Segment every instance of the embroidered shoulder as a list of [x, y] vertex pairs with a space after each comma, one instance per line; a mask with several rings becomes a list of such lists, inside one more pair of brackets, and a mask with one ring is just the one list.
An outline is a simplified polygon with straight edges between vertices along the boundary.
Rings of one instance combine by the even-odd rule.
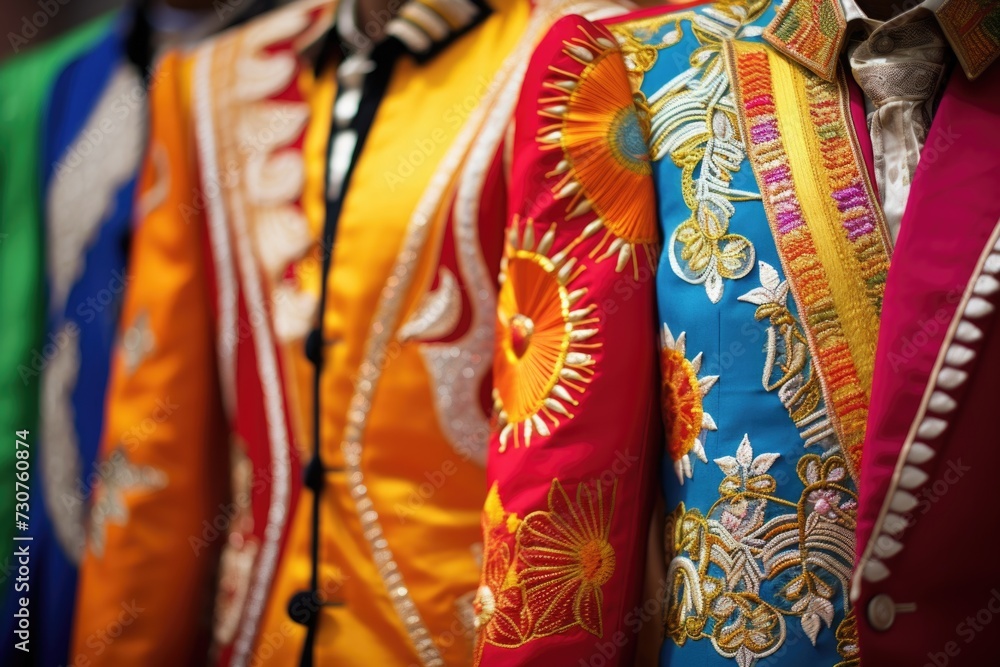
[[[659, 51], [682, 43], [685, 55], [691, 50], [690, 65], [648, 96], [651, 119], [651, 152], [653, 160], [670, 159], [681, 171], [680, 193], [692, 214], [672, 231], [665, 245], [672, 272], [688, 283], [704, 286], [710, 302], [717, 303], [723, 298], [724, 281], [744, 278], [754, 266], [755, 250], [749, 239], [728, 229], [735, 210], [733, 202], [760, 199], [759, 193], [733, 187], [733, 178], [747, 158], [721, 46], [728, 40], [757, 36], [761, 30], [753, 24], [767, 3], [732, 1], [676, 13], [647, 18], [613, 27], [624, 51], [633, 77], [640, 86], [645, 75], [655, 65]], [[684, 40], [689, 32], [694, 41]]]
[[564, 41], [563, 61], [549, 68], [550, 76], [543, 84], [538, 113], [546, 122], [539, 128], [537, 140], [543, 152], [553, 154], [551, 167], [546, 174], [551, 192], [557, 201], [565, 201], [565, 219], [585, 222], [582, 239], [601, 234], [600, 243], [592, 252], [599, 262], [614, 257], [618, 272], [631, 265], [635, 277], [639, 273], [640, 249], [648, 266], [654, 267], [659, 248], [659, 235], [655, 214], [655, 196], [648, 150], [649, 120], [644, 99], [632, 91], [620, 48], [609, 33], [594, 27], [592, 33], [581, 26], [578, 35]]

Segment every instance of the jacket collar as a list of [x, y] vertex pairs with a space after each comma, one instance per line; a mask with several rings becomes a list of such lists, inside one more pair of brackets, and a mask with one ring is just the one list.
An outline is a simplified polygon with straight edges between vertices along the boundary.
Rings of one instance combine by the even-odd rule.
[[[828, 81], [834, 78], [837, 64], [847, 33], [847, 22], [841, 0], [786, 0], [764, 32], [764, 39], [781, 52]], [[1000, 56], [1000, 3], [993, 0], [946, 0], [935, 13], [944, 33], [969, 79], [975, 79]]]
[[[383, 41], [394, 39], [418, 62], [423, 63], [432, 59], [457, 39], [483, 22], [493, 10], [486, 0], [390, 0], [389, 7], [399, 9], [390, 19], [388, 10], [384, 11], [385, 19], [380, 15], [370, 17], [367, 21], [355, 17], [355, 0], [342, 0], [336, 10], [334, 23], [312, 43], [300, 50], [313, 64], [318, 72], [327, 62], [334, 51], [345, 48], [350, 51], [371, 49]], [[383, 37], [374, 44], [367, 35], [373, 31], [372, 23], [379, 23]]]

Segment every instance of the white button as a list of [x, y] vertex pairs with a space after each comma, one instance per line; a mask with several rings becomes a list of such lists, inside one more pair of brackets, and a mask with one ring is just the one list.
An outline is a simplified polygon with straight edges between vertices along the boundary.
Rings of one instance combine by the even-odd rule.
[[891, 628], [894, 623], [896, 614], [896, 606], [892, 598], [886, 594], [880, 594], [870, 599], [867, 609], [867, 616], [870, 624], [876, 631], [885, 631]]

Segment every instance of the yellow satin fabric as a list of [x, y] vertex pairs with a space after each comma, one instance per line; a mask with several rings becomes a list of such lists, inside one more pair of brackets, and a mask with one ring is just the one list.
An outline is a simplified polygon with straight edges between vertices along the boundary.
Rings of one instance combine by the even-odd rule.
[[[323, 460], [326, 466], [343, 467], [341, 444], [346, 415], [380, 295], [393, 268], [413, 211], [457, 133], [527, 24], [528, 3], [500, 3], [486, 22], [429, 63], [419, 65], [407, 57], [399, 61], [354, 174], [338, 226], [324, 320], [328, 343], [321, 387]], [[477, 544], [481, 542], [479, 515], [485, 493], [484, 471], [454, 450], [441, 431], [434, 409], [432, 385], [417, 343], [393, 344], [380, 383], [364, 438], [363, 469], [368, 490], [403, 578], [428, 630], [448, 665], [469, 665], [472, 647], [455, 602], [464, 596], [468, 604], [478, 584]], [[321, 504], [320, 585], [332, 599], [345, 599], [345, 606], [323, 608], [315, 654], [319, 664], [351, 666], [420, 664], [373, 562], [344, 473], [328, 474]], [[289, 540], [253, 655], [273, 656], [266, 664], [297, 664], [306, 628], [290, 623], [286, 605], [295, 592], [309, 589], [312, 492], [305, 491], [298, 503]], [[314, 237], [319, 238], [323, 223], [324, 163], [334, 89], [332, 71], [327, 71], [310, 91], [311, 119], [304, 146], [307, 172], [303, 203]], [[297, 424], [310, 424], [312, 369], [298, 347], [286, 347], [286, 365], [299, 400]], [[420, 259], [420, 273], [430, 276], [437, 261], [437, 243], [431, 242]], [[318, 280], [316, 264], [306, 262], [296, 269], [303, 281]], [[401, 313], [411, 312], [422, 290], [413, 289]], [[312, 442], [312, 433], [299, 433], [301, 442]]]

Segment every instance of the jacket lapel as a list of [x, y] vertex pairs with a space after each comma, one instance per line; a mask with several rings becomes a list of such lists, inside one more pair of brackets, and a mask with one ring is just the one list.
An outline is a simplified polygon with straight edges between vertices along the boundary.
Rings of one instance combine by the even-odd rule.
[[945, 457], [934, 457], [934, 450], [947, 434], [947, 424], [975, 356], [976, 345], [983, 337], [982, 329], [993, 308], [983, 297], [995, 298], [996, 281], [992, 274], [1000, 270], [1000, 251], [994, 247], [1000, 208], [995, 175], [1000, 172], [1000, 135], [995, 131], [1000, 112], [1000, 68], [994, 68], [972, 83], [959, 70], [952, 76], [930, 130], [912, 186], [887, 283], [876, 361], [863, 467], [858, 530], [859, 576], [874, 582], [889, 575], [882, 561], [900, 549], [895, 540], [907, 525], [906, 514], [918, 504], [915, 495], [933, 467]]
[[727, 59], [737, 96], [743, 134], [781, 262], [800, 312], [813, 359], [820, 376], [824, 397], [853, 477], [858, 478], [874, 367], [878, 325], [888, 267], [887, 231], [855, 135], [844, 77], [828, 82], [762, 43], [728, 42]]

